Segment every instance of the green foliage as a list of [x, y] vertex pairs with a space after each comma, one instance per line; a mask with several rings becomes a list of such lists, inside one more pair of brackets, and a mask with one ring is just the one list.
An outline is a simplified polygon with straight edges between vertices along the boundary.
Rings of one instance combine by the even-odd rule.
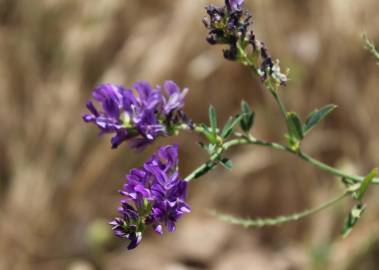
[[241, 103], [241, 112], [243, 116], [240, 122], [240, 126], [242, 130], [246, 133], [250, 131], [254, 123], [255, 118], [255, 114], [251, 109], [247, 102], [243, 100]]
[[368, 38], [366, 34], [363, 34], [363, 40], [365, 49], [367, 49], [374, 57], [379, 64], [379, 53], [376, 48], [373, 42], [371, 42]]
[[369, 186], [377, 175], [378, 173], [378, 169], [375, 168], [366, 176], [362, 182], [360, 187], [358, 191], [357, 192], [357, 198], [358, 200], [362, 200], [364, 195], [366, 192]]
[[300, 144], [304, 137], [301, 120], [300, 119], [298, 115], [294, 112], [287, 112], [286, 114], [286, 118], [288, 130], [288, 134], [284, 135], [286, 136], [289, 147], [294, 151], [298, 151], [300, 148]]
[[223, 167], [229, 170], [231, 170], [233, 165], [232, 161], [231, 160], [227, 158], [223, 158], [220, 162]]
[[196, 171], [193, 177], [193, 179], [196, 179], [206, 174], [212, 170], [217, 166], [217, 163], [209, 161], [210, 162], [205, 163], [202, 167], [201, 170]]
[[[195, 176], [199, 177], [212, 169], [219, 163], [227, 169], [231, 169], [233, 164], [228, 158], [223, 158], [224, 152], [233, 145], [249, 144], [269, 147], [291, 153], [321, 169], [340, 177], [346, 186], [344, 192], [337, 197], [317, 207], [289, 215], [271, 218], [245, 219], [223, 214], [217, 213], [213, 211], [212, 214], [224, 221], [234, 224], [241, 225], [247, 227], [258, 227], [278, 225], [288, 222], [295, 221], [314, 214], [333, 205], [346, 198], [351, 196], [360, 203], [352, 208], [345, 222], [342, 232], [344, 238], [349, 234], [360, 218], [365, 210], [366, 206], [361, 203], [370, 184], [379, 184], [379, 179], [375, 178], [378, 173], [376, 169], [372, 171], [365, 177], [348, 174], [338, 169], [328, 165], [307, 155], [301, 151], [300, 147], [304, 137], [324, 119], [338, 107], [333, 104], [329, 104], [311, 112], [303, 123], [297, 112], [288, 112], [280, 97], [280, 86], [286, 85], [287, 79], [287, 74], [280, 73], [279, 62], [272, 63], [275, 67], [264, 66], [259, 68], [257, 61], [260, 55], [256, 54], [249, 55], [245, 50], [249, 40], [242, 39], [237, 42], [237, 55], [235, 60], [247, 66], [263, 79], [263, 83], [266, 89], [270, 91], [275, 100], [286, 123], [288, 132], [285, 136], [289, 145], [287, 145], [259, 140], [249, 134], [254, 124], [255, 114], [246, 101], [242, 101], [240, 112], [236, 117], [230, 117], [224, 126], [220, 130], [217, 126], [217, 119], [215, 107], [210, 106], [209, 111], [209, 127], [205, 125], [200, 126], [204, 129], [202, 132], [207, 138], [210, 144], [200, 144], [210, 155], [210, 160], [198, 169]], [[372, 42], [364, 35], [365, 48], [369, 50], [379, 63], [379, 54]], [[235, 132], [235, 128], [238, 124], [243, 133]], [[226, 140], [232, 135], [237, 138], [230, 140]], [[325, 256], [321, 253], [321, 257]]]
[[203, 149], [210, 155], [212, 155], [213, 154], [215, 149], [215, 145], [213, 144], [207, 144], [202, 142], [198, 142], [198, 143], [202, 149]]
[[366, 208], [366, 206], [361, 204], [358, 204], [352, 208], [347, 218], [346, 218], [344, 226], [342, 230], [342, 236], [345, 238], [350, 234], [353, 229], [353, 228], [357, 223], [361, 217], [364, 212]]
[[208, 113], [209, 115], [209, 121], [211, 129], [211, 132], [215, 139], [217, 135], [217, 120], [216, 111], [214, 107], [210, 105]]
[[324, 118], [334, 110], [337, 106], [333, 104], [330, 104], [325, 106], [320, 109], [317, 109], [310, 113], [307, 118], [304, 125], [303, 130], [303, 134], [306, 135], [312, 129]]
[[228, 138], [231, 134], [232, 134], [233, 130], [238, 123], [242, 123], [241, 122], [245, 116], [244, 114], [239, 114], [241, 115], [237, 115], [237, 117], [233, 118], [234, 117], [230, 117], [227, 122], [223, 128], [221, 132], [221, 137], [224, 139]]
[[203, 135], [207, 138], [208, 141], [214, 144], [216, 143], [217, 139], [216, 133], [215, 135], [212, 130], [206, 125], [204, 124], [199, 125], [201, 126]]
[[299, 141], [303, 140], [304, 137], [302, 125], [301, 121], [298, 115], [294, 112], [288, 112], [287, 115], [288, 126], [289, 132], [289, 136]]

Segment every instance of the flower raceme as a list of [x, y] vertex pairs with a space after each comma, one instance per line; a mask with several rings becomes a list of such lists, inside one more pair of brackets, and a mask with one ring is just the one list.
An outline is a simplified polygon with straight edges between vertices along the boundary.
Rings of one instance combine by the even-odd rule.
[[119, 192], [124, 197], [121, 201], [121, 205], [118, 209], [121, 216], [116, 218], [110, 222], [112, 226], [115, 236], [129, 240], [128, 249], [132, 249], [138, 246], [141, 241], [146, 225], [151, 225], [156, 233], [163, 235], [163, 226], [166, 226], [169, 232], [175, 231], [175, 224], [181, 216], [191, 211], [190, 207], [185, 201], [187, 194], [187, 183], [180, 178], [178, 172], [178, 146], [167, 145], [162, 147], [146, 161], [142, 167], [137, 169], [132, 169], [126, 177], [128, 181]]
[[225, 5], [220, 7], [209, 5], [205, 8], [209, 17], [204, 18], [203, 22], [208, 31], [207, 42], [212, 45], [221, 44], [229, 46], [224, 51], [224, 57], [229, 60], [234, 61], [238, 61], [253, 68], [263, 82], [272, 81], [281, 85], [285, 85], [287, 81], [287, 75], [280, 72], [279, 61], [273, 61], [271, 56], [269, 55], [268, 50], [264, 43], [257, 40], [254, 31], [248, 29], [252, 23], [251, 19], [252, 17], [250, 13], [243, 9], [244, 0], [225, 0]]
[[[116, 148], [126, 140], [132, 148], [142, 149], [160, 136], [167, 136], [175, 134], [181, 129], [189, 128], [205, 136], [208, 141], [198, 143], [209, 153], [209, 160], [196, 169], [183, 180], [179, 177], [178, 166], [178, 145], [167, 145], [160, 148], [141, 167], [132, 169], [126, 177], [127, 181], [119, 191], [122, 196], [118, 210], [119, 215], [109, 222], [115, 235], [128, 241], [128, 250], [136, 248], [141, 242], [146, 228], [151, 227], [157, 234], [162, 235], [164, 231], [175, 232], [177, 221], [192, 209], [186, 202], [188, 182], [205, 174], [220, 164], [229, 169], [231, 168], [231, 161], [223, 155], [227, 149], [237, 145], [259, 145], [293, 154], [321, 169], [342, 178], [347, 189], [336, 198], [317, 207], [287, 216], [264, 219], [240, 219], [232, 216], [215, 214], [222, 220], [247, 227], [258, 227], [278, 225], [286, 222], [295, 221], [318, 212], [334, 204], [351, 195], [354, 199], [359, 201], [357, 206], [353, 208], [348, 217], [343, 232], [345, 237], [356, 223], [365, 209], [361, 201], [370, 183], [378, 184], [377, 169], [364, 177], [347, 174], [301, 152], [300, 144], [306, 134], [335, 108], [335, 105], [328, 105], [311, 113], [303, 125], [296, 112], [287, 112], [277, 92], [280, 86], [287, 83], [287, 75], [280, 72], [279, 62], [272, 59], [265, 44], [257, 40], [253, 31], [249, 30], [252, 16], [243, 9], [244, 0], [225, 0], [225, 5], [221, 7], [210, 5], [206, 8], [209, 17], [203, 20], [209, 31], [207, 41], [211, 44], [223, 44], [229, 46], [224, 52], [225, 58], [241, 63], [254, 71], [274, 97], [284, 117], [288, 130], [288, 145], [255, 139], [250, 133], [255, 114], [244, 100], [241, 104], [241, 113], [234, 117], [230, 117], [223, 128], [218, 128], [216, 110], [211, 106], [209, 110], [209, 126], [205, 124], [194, 125], [186, 116], [182, 110], [187, 89], [182, 90], [172, 81], [165, 81], [163, 86], [158, 85], [154, 88], [146, 81], [136, 82], [130, 90], [121, 86], [110, 84], [102, 84], [93, 91], [93, 100], [100, 104], [101, 109], [97, 109], [93, 101], [86, 103], [90, 113], [83, 116], [84, 121], [93, 123], [99, 127], [101, 134], [108, 133], [114, 134], [111, 140], [112, 148]], [[372, 44], [367, 43], [371, 51], [376, 52]], [[243, 133], [233, 131], [238, 125]], [[230, 135], [235, 138], [229, 140]]]
[[188, 121], [182, 109], [184, 105], [184, 98], [189, 89], [180, 90], [179, 86], [172, 81], [165, 81], [162, 88], [159, 84], [154, 90], [149, 83], [145, 81], [138, 81], [132, 86], [136, 91], [112, 84], [103, 84], [94, 89], [93, 94], [93, 99], [97, 102], [101, 104], [102, 110], [98, 110], [92, 101], [87, 101], [87, 107], [90, 113], [83, 116], [84, 121], [93, 123], [97, 125], [102, 132], [99, 134], [110, 133], [114, 134], [111, 140], [112, 148], [116, 148], [123, 142], [128, 140], [130, 147], [137, 149], [142, 149], [159, 136], [168, 136], [174, 134], [178, 127], [182, 124], [188, 124]]

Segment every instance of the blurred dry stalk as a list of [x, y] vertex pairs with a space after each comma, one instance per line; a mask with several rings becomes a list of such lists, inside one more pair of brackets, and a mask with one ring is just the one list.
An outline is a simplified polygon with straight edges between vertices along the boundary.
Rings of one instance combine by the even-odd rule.
[[[222, 61], [219, 48], [209, 48], [204, 41], [205, 31], [200, 23], [206, 1], [100, 0], [96, 1], [54, 0], [0, 0], [0, 269], [67, 269], [76, 259], [81, 258], [102, 269], [144, 269], [144, 263], [131, 267], [128, 262], [144, 258], [143, 250], [130, 255], [114, 246], [95, 254], [85, 236], [88, 225], [96, 219], [112, 216], [117, 198], [116, 191], [122, 182], [122, 174], [145, 158], [125, 150], [112, 152], [106, 138], [99, 139], [94, 135], [95, 129], [84, 125], [80, 118], [85, 101], [94, 85], [106, 81], [129, 85], [137, 79], [146, 79], [155, 84], [171, 78], [191, 88], [186, 111], [197, 121], [205, 121], [207, 105], [212, 103], [226, 116], [238, 109], [238, 102], [242, 97], [252, 102], [259, 116], [255, 130], [257, 137], [277, 138], [282, 129], [271, 101], [247, 71], [234, 64]], [[200, 209], [214, 207], [249, 216], [266, 216], [298, 210], [328, 198], [336, 186], [329, 175], [320, 173], [296, 160], [260, 149], [232, 153], [237, 167], [232, 174], [219, 170], [192, 186], [191, 199], [196, 213], [182, 221], [183, 231], [169, 237], [170, 245], [163, 238], [151, 243], [167, 249], [166, 255], [149, 257], [152, 266], [158, 260], [168, 269], [200, 269], [233, 269], [234, 262], [245, 262], [241, 269], [318, 269], [378, 269], [379, 263], [376, 255], [379, 245], [377, 234], [379, 200], [373, 196], [369, 202], [370, 211], [350, 239], [333, 245], [344, 214], [339, 208], [321, 214], [309, 221], [261, 231], [248, 231], [213, 222], [216, 234], [208, 240], [214, 251], [203, 253], [200, 245], [179, 239], [191, 239], [205, 222]], [[376, 118], [379, 113], [379, 70], [366, 51], [362, 49], [359, 37], [363, 30], [379, 45], [379, 2], [375, 0], [351, 0], [313, 1], [291, 0], [280, 1], [257, 0], [247, 2], [253, 7], [258, 35], [270, 45], [273, 55], [280, 58], [283, 66], [291, 67], [293, 80], [285, 91], [288, 107], [307, 114], [310, 109], [331, 102], [340, 105], [338, 111], [306, 143], [309, 152], [332, 164], [338, 163], [364, 174], [379, 161], [379, 123]], [[187, 141], [195, 139], [184, 135], [176, 139], [183, 145], [182, 161], [183, 172], [187, 172], [205, 157]], [[311, 251], [327, 245], [330, 253], [323, 256], [311, 256]], [[157, 249], [146, 244], [145, 251]], [[364, 256], [365, 265], [358, 266]], [[181, 248], [171, 248], [178, 242]]]

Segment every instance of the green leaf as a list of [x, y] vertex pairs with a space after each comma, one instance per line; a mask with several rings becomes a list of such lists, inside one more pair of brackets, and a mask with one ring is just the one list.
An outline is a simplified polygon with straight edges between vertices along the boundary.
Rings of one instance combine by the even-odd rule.
[[223, 166], [224, 167], [229, 170], [231, 170], [233, 165], [232, 161], [230, 159], [226, 158], [222, 159], [220, 162]]
[[230, 136], [234, 128], [241, 120], [244, 116], [244, 115], [240, 114], [242, 115], [238, 115], [236, 118], [230, 117], [224, 127], [221, 133], [221, 137], [224, 139], [225, 139]]
[[229, 117], [228, 121], [226, 123], [221, 132], [221, 137], [223, 138], [227, 138], [230, 134], [233, 129], [232, 125], [233, 123], [233, 117]]
[[213, 162], [208, 162], [204, 168], [200, 171], [199, 171], [195, 174], [194, 179], [196, 179], [206, 174], [210, 171], [214, 169], [216, 167], [217, 163]]
[[198, 143], [202, 149], [204, 149], [209, 155], [213, 155], [217, 149], [217, 145], [215, 144], [211, 144], [213, 143], [207, 144], [202, 142], [198, 142]]
[[344, 177], [343, 176], [341, 180], [343, 184], [347, 187], [349, 187], [355, 184], [356, 184], [356, 182], [350, 179]]
[[342, 230], [342, 236], [345, 238], [350, 234], [353, 229], [353, 228], [357, 223], [361, 217], [364, 212], [366, 208], [366, 206], [361, 204], [359, 204], [355, 206], [354, 207], [350, 212], [347, 218], [346, 218], [344, 226]]
[[378, 173], [378, 169], [375, 168], [366, 176], [362, 182], [362, 183], [357, 193], [357, 198], [358, 200], [362, 200], [364, 195], [366, 192], [369, 186], [377, 175]]
[[303, 134], [305, 135], [313, 128], [324, 118], [334, 110], [337, 106], [333, 104], [330, 104], [325, 106], [320, 109], [317, 109], [310, 113], [307, 118], [305, 124], [303, 128]]
[[216, 135], [212, 132], [211, 131], [208, 126], [202, 123], [202, 124], [199, 125], [201, 126], [203, 130], [202, 132], [206, 138], [207, 138], [209, 142], [214, 143], [216, 143], [217, 137], [216, 139]]
[[243, 116], [240, 122], [241, 129], [245, 132], [249, 132], [252, 127], [254, 123], [255, 118], [255, 114], [250, 108], [247, 102], [246, 101], [242, 101], [241, 104], [241, 112]]
[[288, 145], [290, 148], [291, 149], [295, 151], [299, 150], [300, 146], [300, 143], [298, 139], [294, 138], [294, 137], [287, 134], [285, 134], [285, 137], [287, 141]]
[[252, 112], [249, 105], [246, 101], [242, 100], [241, 103], [241, 112], [245, 114], [250, 114]]
[[206, 144], [202, 142], [198, 142], [199, 146], [208, 153], [209, 153], [209, 144]]
[[216, 137], [217, 133], [217, 119], [216, 112], [215, 108], [211, 105], [209, 108], [209, 112], [208, 110], [209, 115], [209, 119], [210, 125], [212, 132]]
[[216, 151], [217, 149], [217, 145], [215, 144], [210, 144], [209, 143], [208, 148], [209, 155], [213, 155]]
[[301, 121], [298, 115], [294, 112], [289, 112], [288, 114], [287, 112], [287, 117], [289, 133], [290, 136], [297, 139], [299, 141], [301, 141], [304, 137], [302, 125]]

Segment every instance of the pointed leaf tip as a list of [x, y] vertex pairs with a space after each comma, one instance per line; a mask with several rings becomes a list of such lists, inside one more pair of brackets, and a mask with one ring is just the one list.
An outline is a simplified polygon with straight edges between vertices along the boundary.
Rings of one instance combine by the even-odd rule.
[[324, 118], [329, 114], [335, 109], [337, 108], [337, 105], [332, 104], [328, 104], [320, 109], [317, 109], [310, 113], [307, 118], [303, 128], [303, 132], [305, 136], [311, 129], [312, 129]]

